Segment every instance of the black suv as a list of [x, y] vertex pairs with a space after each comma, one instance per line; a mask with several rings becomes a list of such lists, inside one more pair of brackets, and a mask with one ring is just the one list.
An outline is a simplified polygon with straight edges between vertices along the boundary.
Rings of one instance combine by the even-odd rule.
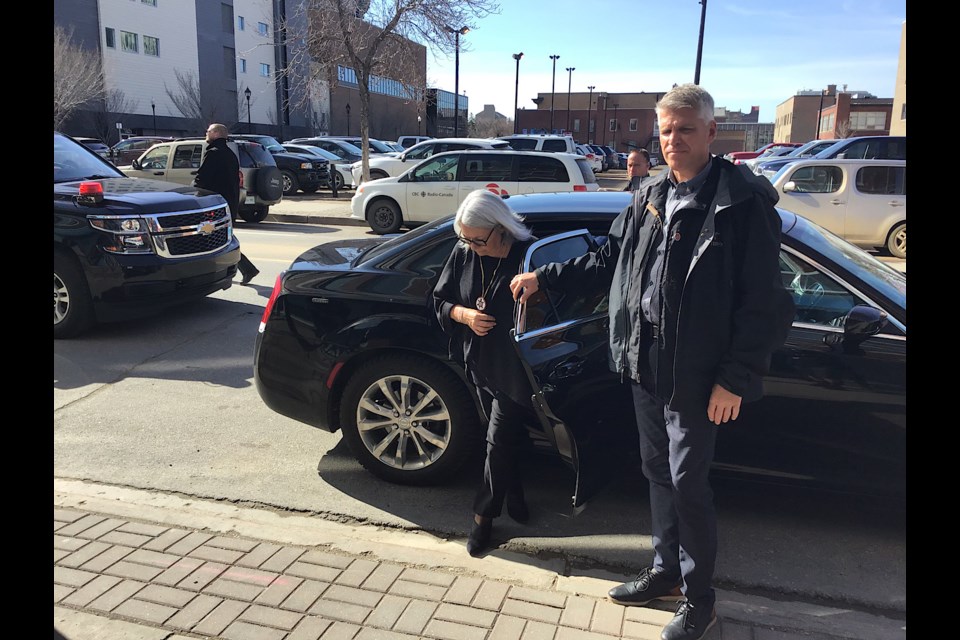
[[98, 322], [128, 319], [229, 288], [236, 273], [240, 252], [227, 203], [219, 194], [172, 182], [129, 177], [74, 139], [54, 131], [53, 213], [54, 217], [54, 338], [73, 338]]
[[298, 190], [307, 193], [313, 193], [322, 186], [329, 186], [329, 162], [320, 158], [301, 154], [289, 153], [273, 136], [248, 134], [231, 134], [230, 139], [235, 140], [247, 140], [257, 142], [267, 149], [273, 156], [276, 163], [282, 174], [283, 196], [295, 195]]

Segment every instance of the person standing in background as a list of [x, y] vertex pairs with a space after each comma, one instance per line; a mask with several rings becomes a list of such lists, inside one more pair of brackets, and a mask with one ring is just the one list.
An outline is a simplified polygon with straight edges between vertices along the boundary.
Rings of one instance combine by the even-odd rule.
[[627, 161], [627, 173], [629, 180], [623, 191], [637, 191], [643, 178], [648, 177], [650, 168], [650, 156], [648, 150], [641, 148], [637, 148], [629, 153]]

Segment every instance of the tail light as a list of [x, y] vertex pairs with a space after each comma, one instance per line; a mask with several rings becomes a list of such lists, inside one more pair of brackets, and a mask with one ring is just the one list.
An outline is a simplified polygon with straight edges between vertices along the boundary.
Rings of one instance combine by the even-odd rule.
[[275, 282], [274, 287], [268, 300], [266, 303], [262, 317], [259, 325], [258, 332], [263, 333], [265, 329], [266, 323], [271, 313], [276, 300], [278, 298], [281, 288], [282, 279], [285, 273], [285, 270], [280, 272]]
[[588, 190], [587, 189], [586, 185], [574, 185], [573, 187], [573, 191], [576, 192], [585, 192]]
[[239, 178], [240, 188], [244, 188], [244, 176], [242, 171], [238, 171], [239, 175]]

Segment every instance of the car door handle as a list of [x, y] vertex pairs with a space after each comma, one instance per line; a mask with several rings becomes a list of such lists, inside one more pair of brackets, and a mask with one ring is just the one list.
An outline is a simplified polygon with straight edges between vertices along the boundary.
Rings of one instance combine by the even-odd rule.
[[195, 170], [196, 171], [191, 171], [191, 175], [195, 175], [199, 172]]
[[839, 205], [844, 204], [844, 201], [843, 201], [839, 199], [833, 199], [829, 201], [831, 202], [830, 203], [834, 205]]
[[164, 175], [165, 172], [162, 170], [158, 171], [156, 171], [152, 174], [155, 175], [160, 176]]
[[896, 207], [901, 206], [904, 204], [900, 201], [893, 200], [895, 201], [892, 201], [888, 202], [888, 205]]

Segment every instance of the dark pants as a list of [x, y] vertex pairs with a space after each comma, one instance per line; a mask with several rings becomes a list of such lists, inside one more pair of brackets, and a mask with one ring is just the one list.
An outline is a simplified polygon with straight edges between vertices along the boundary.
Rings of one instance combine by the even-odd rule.
[[488, 420], [486, 458], [484, 468], [483, 483], [474, 500], [474, 513], [486, 518], [494, 518], [500, 516], [505, 498], [509, 494], [523, 500], [522, 475], [522, 458], [530, 441], [525, 424], [530, 418], [530, 410], [518, 404], [502, 393], [494, 393], [483, 387], [478, 387], [478, 391], [483, 411]]
[[[689, 412], [676, 412], [667, 408], [664, 401], [639, 383], [633, 383], [632, 388], [638, 427], [643, 472], [649, 483], [652, 526], [652, 540], [655, 553], [653, 567], [661, 567], [671, 575], [683, 580], [682, 592], [692, 601], [707, 597], [713, 602], [715, 595], [711, 585], [715, 567], [717, 548], [717, 528], [713, 497], [708, 475], [714, 454], [717, 426], [708, 420], [705, 406], [700, 410]], [[640, 371], [642, 379], [651, 372]]]
[[249, 273], [257, 272], [257, 269], [251, 261], [241, 252], [239, 261], [238, 265], [238, 269], [243, 276]]

